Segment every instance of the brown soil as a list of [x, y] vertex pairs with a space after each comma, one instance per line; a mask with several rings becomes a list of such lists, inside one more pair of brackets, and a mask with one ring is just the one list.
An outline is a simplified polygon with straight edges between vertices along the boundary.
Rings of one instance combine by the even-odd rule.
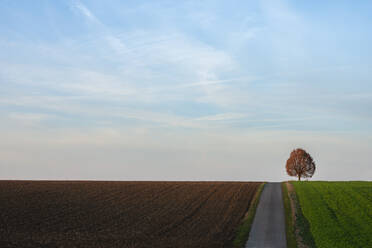
[[260, 183], [232, 182], [91, 182], [53, 181], [0, 181], [0, 247], [134, 247], [138, 248], [153, 247], [231, 247], [231, 242], [237, 227], [244, 216]]

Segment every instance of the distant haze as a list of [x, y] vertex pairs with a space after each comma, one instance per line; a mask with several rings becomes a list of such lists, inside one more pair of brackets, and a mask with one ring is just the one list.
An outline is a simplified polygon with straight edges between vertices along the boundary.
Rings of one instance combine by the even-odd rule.
[[368, 1], [214, 1], [17, 1], [0, 1], [0, 179], [135, 180], [212, 180], [279, 181], [292, 179], [285, 174], [285, 163], [292, 149], [302, 147], [314, 157], [317, 167], [313, 180], [372, 180], [372, 48], [372, 2]]

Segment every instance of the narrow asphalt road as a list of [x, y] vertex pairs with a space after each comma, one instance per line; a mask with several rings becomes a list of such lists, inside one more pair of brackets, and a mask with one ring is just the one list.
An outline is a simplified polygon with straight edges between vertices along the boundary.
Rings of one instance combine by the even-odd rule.
[[282, 195], [281, 183], [267, 183], [264, 187], [256, 212], [249, 237], [248, 241], [245, 247], [248, 248], [286, 248], [286, 244], [285, 221], [283, 204]]

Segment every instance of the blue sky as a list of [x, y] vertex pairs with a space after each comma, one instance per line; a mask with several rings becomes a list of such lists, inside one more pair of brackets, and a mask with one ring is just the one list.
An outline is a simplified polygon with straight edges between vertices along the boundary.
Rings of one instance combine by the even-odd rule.
[[30, 1], [0, 0], [0, 133], [3, 138], [0, 144], [0, 172], [3, 179], [94, 179], [151, 180], [286, 180], [284, 165], [291, 149], [299, 146], [308, 149], [318, 162], [319, 168], [314, 179], [344, 180], [372, 178], [369, 155], [372, 150], [372, 83], [371, 79], [372, 5], [370, 1], [263, 1]]

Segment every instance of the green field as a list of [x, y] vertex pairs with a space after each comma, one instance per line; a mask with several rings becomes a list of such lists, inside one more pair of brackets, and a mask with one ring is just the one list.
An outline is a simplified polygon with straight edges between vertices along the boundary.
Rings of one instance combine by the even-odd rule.
[[310, 224], [310, 230], [317, 247], [331, 248], [342, 247], [348, 248], [355, 247], [372, 247], [372, 182], [292, 182], [296, 191], [303, 214]]

